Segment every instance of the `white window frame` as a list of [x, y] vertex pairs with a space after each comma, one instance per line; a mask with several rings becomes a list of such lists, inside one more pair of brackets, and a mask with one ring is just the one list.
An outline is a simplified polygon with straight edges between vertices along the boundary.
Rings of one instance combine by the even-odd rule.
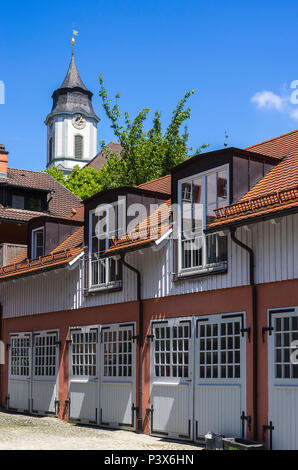
[[[105, 258], [105, 282], [97, 285], [92, 284], [92, 234], [93, 226], [92, 228], [93, 216], [97, 211], [96, 207], [95, 209], [89, 211], [89, 247], [88, 268], [89, 272], [88, 281], [88, 290], [93, 291], [104, 290], [108, 288], [114, 288], [119, 287], [123, 284], [121, 280], [115, 281], [110, 281], [110, 268], [109, 263], [110, 257]], [[123, 207], [123, 213], [124, 221], [123, 219], [124, 230], [126, 226], [126, 197], [102, 206], [103, 212], [106, 207], [108, 211], [110, 207], [117, 207], [121, 204]], [[109, 247], [109, 240], [110, 239], [106, 238], [105, 249], [107, 250]], [[107, 218], [107, 232], [109, 232], [109, 218]]]
[[[207, 236], [204, 231], [206, 229], [207, 207], [206, 201], [207, 199], [207, 176], [222, 171], [227, 170], [227, 205], [229, 204], [230, 198], [230, 180], [229, 163], [200, 173], [194, 174], [179, 180], [178, 183], [178, 204], [179, 208], [178, 227], [178, 275], [185, 276], [200, 273], [216, 272], [217, 269], [221, 269], [226, 267], [228, 261], [217, 263], [207, 264], [207, 247], [206, 242]], [[202, 267], [198, 266], [199, 267], [182, 268], [182, 216], [183, 212], [182, 197], [182, 185], [197, 178], [202, 178], [202, 192], [203, 200], [202, 204], [203, 208], [202, 233]]]
[[[270, 325], [274, 328], [272, 332], [268, 332], [268, 358], [269, 366], [268, 364], [269, 378], [269, 386], [273, 387], [285, 387], [289, 386], [298, 387], [298, 378], [276, 378], [276, 373], [275, 368], [276, 364], [275, 357], [275, 341], [276, 335], [275, 322], [276, 318], [290, 318], [298, 316], [298, 307], [294, 306], [295, 307], [289, 306], [288, 307], [276, 308], [271, 308], [267, 310], [267, 320]], [[296, 348], [291, 348], [291, 342], [289, 347], [290, 351], [290, 355], [294, 352]], [[281, 361], [281, 364], [284, 365], [286, 361]], [[286, 347], [282, 344], [281, 348], [283, 349]], [[285, 333], [282, 329], [279, 333]], [[270, 316], [271, 320], [272, 323], [270, 323]]]
[[37, 259], [36, 252], [36, 244], [35, 233], [39, 231], [42, 231], [43, 235], [43, 257], [44, 255], [45, 243], [45, 239], [44, 235], [45, 231], [43, 226], [36, 229], [32, 230], [31, 251], [31, 259]]

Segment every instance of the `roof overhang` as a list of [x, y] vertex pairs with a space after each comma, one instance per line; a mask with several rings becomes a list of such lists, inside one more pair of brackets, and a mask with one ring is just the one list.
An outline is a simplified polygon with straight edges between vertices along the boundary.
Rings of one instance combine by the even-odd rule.
[[208, 228], [204, 230], [204, 233], [209, 234], [214, 233], [218, 233], [226, 231], [230, 231], [231, 229], [235, 229], [239, 227], [245, 226], [265, 221], [272, 220], [294, 214], [298, 212], [298, 202], [297, 205], [289, 208], [283, 209], [281, 206], [280, 210], [273, 211], [269, 213], [264, 214], [262, 213], [258, 214], [254, 214], [254, 216], [249, 217], [238, 220], [232, 221], [234, 220], [227, 221], [227, 223], [221, 222], [223, 223], [212, 226], [212, 225]]

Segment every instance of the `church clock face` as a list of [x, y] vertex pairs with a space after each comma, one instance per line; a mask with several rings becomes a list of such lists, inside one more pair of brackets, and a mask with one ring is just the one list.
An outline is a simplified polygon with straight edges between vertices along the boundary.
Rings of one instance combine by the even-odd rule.
[[73, 126], [77, 129], [81, 129], [85, 128], [86, 124], [86, 120], [84, 116], [80, 114], [75, 114], [72, 120]]

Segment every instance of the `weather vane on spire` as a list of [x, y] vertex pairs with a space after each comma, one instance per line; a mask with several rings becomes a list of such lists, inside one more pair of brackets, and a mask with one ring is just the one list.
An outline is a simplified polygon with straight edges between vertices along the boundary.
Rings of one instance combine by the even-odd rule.
[[72, 52], [74, 49], [75, 39], [76, 38], [74, 37], [79, 35], [78, 31], [74, 29], [74, 24], [73, 27], [73, 34], [71, 42], [72, 44]]

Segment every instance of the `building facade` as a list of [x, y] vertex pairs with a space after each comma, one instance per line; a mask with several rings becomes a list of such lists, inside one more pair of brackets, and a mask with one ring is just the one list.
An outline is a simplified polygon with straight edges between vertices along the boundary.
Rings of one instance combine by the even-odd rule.
[[74, 218], [74, 214], [81, 205], [80, 199], [46, 173], [42, 172], [36, 172], [8, 167], [8, 153], [5, 149], [4, 145], [0, 145], [0, 228], [0, 266], [6, 265], [18, 255], [22, 255], [30, 244], [28, 240], [28, 223], [34, 218], [45, 216], [53, 218], [64, 219]]
[[[51, 414], [77, 422], [145, 432], [155, 435], [200, 442], [208, 431], [256, 440], [273, 449], [298, 449], [297, 411], [298, 379], [295, 343], [298, 338], [298, 235], [298, 147], [295, 143], [298, 130], [245, 150], [230, 148], [195, 157], [173, 169], [171, 175], [135, 188], [121, 188], [100, 193], [85, 201], [85, 227], [75, 227], [66, 239], [52, 244], [47, 255], [36, 260], [32, 254], [27, 259], [0, 269], [0, 300], [2, 307], [2, 339], [7, 347], [5, 364], [1, 369], [1, 404], [10, 409], [39, 414]], [[50, 228], [40, 222], [46, 234]]]

